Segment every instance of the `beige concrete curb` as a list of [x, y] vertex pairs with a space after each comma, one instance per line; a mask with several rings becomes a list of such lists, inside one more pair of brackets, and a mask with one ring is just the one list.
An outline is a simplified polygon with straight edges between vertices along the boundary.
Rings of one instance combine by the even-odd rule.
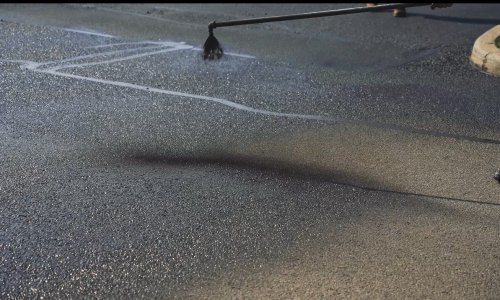
[[472, 63], [478, 67], [485, 72], [496, 76], [500, 76], [500, 49], [496, 47], [495, 43], [495, 39], [500, 35], [500, 25], [497, 25], [483, 34], [475, 41], [470, 59]]

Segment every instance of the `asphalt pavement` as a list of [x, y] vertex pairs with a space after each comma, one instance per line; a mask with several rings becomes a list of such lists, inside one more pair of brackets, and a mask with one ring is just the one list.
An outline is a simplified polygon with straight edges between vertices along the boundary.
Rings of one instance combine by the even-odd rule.
[[393, 18], [389, 12], [371, 13], [215, 29], [215, 35], [224, 46], [226, 55], [218, 61], [203, 61], [200, 49], [208, 35], [208, 22], [350, 7], [355, 4], [1, 4], [0, 17], [0, 299], [49, 298], [124, 298], [263, 299], [372, 298], [495, 299], [500, 292], [500, 184], [492, 178], [500, 166], [500, 79], [479, 71], [467, 60], [476, 38], [499, 22], [500, 4], [457, 4], [447, 9], [409, 8], [407, 18]]

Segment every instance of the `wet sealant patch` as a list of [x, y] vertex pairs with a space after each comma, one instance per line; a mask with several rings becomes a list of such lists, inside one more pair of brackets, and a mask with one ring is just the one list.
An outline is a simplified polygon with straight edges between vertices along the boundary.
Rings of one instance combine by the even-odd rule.
[[[130, 47], [118, 50], [105, 50], [113, 45], [93, 46], [106, 49], [95, 53], [65, 59], [57, 61], [50, 61], [41, 63], [21, 60], [3, 60], [7, 61], [20, 63], [22, 68], [41, 73], [93, 82], [144, 91], [215, 102], [236, 109], [249, 112], [280, 117], [287, 117], [316, 120], [331, 121], [336, 122], [334, 118], [322, 116], [290, 113], [277, 112], [256, 108], [241, 104], [225, 99], [196, 94], [181, 92], [120, 81], [110, 80], [89, 76], [83, 76], [68, 72], [60, 71], [70, 69], [80, 69], [93, 66], [116, 63], [133, 60], [156, 55], [185, 50], [196, 51], [201, 51], [201, 49], [183, 43], [173, 42], [141, 42], [142, 46], [136, 47], [137, 42], [132, 42]], [[225, 54], [229, 56], [234, 56], [240, 59], [250, 59], [254, 58], [253, 56], [234, 53], [229, 52]], [[119, 43], [118, 45], [123, 46], [129, 43]]]
[[[115, 79], [112, 75], [130, 73], [119, 69], [111, 70], [112, 79], [93, 74], [92, 67], [99, 67], [116, 68], [121, 64], [135, 62], [134, 68], [140, 68], [147, 64], [157, 64], [157, 61], [151, 58], [169, 54], [168, 62], [165, 67], [181, 70], [186, 66], [183, 62], [193, 60], [193, 50], [199, 61], [191, 61], [190, 65], [194, 66], [202, 62], [201, 55], [202, 49], [187, 44], [183, 42], [162, 41], [145, 41], [123, 42], [117, 42], [84, 47], [86, 49], [93, 49], [93, 53], [57, 60], [38, 62], [23, 60], [0, 59], [4, 62], [13, 62], [21, 64], [21, 68], [40, 73], [125, 88], [216, 103], [240, 111], [278, 117], [322, 121], [329, 123], [357, 123], [369, 125], [373, 127], [390, 127], [397, 130], [415, 132], [410, 128], [372, 122], [357, 121], [315, 114], [288, 113], [284, 108], [279, 111], [254, 106], [256, 98], [252, 97], [252, 101], [245, 103], [245, 99], [238, 98], [249, 96], [249, 92], [236, 91], [235, 93], [229, 92], [230, 99], [214, 94], [208, 96], [206, 92], [211, 90], [210, 84], [202, 85], [204, 90], [194, 91], [181, 91], [177, 88], [162, 88], [158, 86], [139, 83], [145, 78], [150, 79], [158, 76], [153, 71], [147, 76], [133, 77], [132, 82]], [[225, 58], [216, 62], [208, 62], [208, 64], [216, 64], [215, 69], [223, 69], [225, 73], [229, 74], [245, 65], [243, 61], [256, 58], [249, 55], [227, 52], [224, 53], [232, 59]], [[500, 143], [495, 140], [422, 130], [417, 133], [438, 136], [453, 137], [483, 143]], [[298, 86], [301, 76], [289, 76], [292, 81], [289, 85], [300, 89], [307, 93], [307, 86]], [[98, 38], [105, 38], [109, 35], [103, 33], [97, 33], [71, 29], [71, 33], [90, 35], [99, 35]], [[266, 88], [265, 98], [278, 98], [274, 93], [275, 89]], [[212, 68], [205, 78], [209, 83], [212, 77], [217, 77], [216, 72]], [[286, 102], [280, 101], [277, 106], [281, 108], [290, 106], [281, 106]], [[259, 84], [255, 84], [249, 89], [253, 90], [259, 88]], [[265, 81], [272, 84], [273, 77]], [[169, 76], [176, 77], [176, 73], [169, 73]], [[235, 87], [229, 87], [226, 91], [231, 91]], [[280, 88], [276, 94], [284, 93]], [[164, 78], [167, 82], [172, 78]], [[199, 67], [194, 71], [200, 71]], [[285, 97], [288, 101], [290, 97]], [[269, 95], [270, 90], [273, 94]]]

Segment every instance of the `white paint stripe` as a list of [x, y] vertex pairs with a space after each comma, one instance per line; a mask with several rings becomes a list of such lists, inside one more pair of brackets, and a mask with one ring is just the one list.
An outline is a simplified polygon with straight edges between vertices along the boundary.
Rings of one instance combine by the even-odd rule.
[[[255, 59], [255, 56], [248, 55], [235, 53], [231, 52], [224, 52], [225, 55], [240, 57], [244, 58]], [[203, 51], [203, 49], [194, 47], [190, 50], [199, 51]]]
[[183, 42], [170, 42], [150, 41], [143, 41], [139, 42], [127, 42], [119, 43], [105, 44], [93, 46], [86, 47], [83, 49], [94, 49], [110, 47], [118, 46], [123, 45], [128, 45], [147, 44], [157, 45], [170, 46], [184, 45], [187, 43]]
[[89, 35], [101, 36], [102, 37], [115, 38], [115, 36], [107, 34], [105, 34], [94, 32], [82, 30], [66, 28], [64, 28], [65, 31], [79, 33]]
[[160, 44], [161, 46], [161, 43], [155, 42], [126, 42], [122, 43], [116, 43], [99, 45], [86, 47], [83, 49], [95, 49], [111, 47], [124, 45], [128, 45], [147, 44]]
[[[141, 50], [149, 50], [156, 49], [162, 47], [184, 47], [187, 45], [183, 42], [157, 42], [155, 46], [143, 47], [128, 48], [126, 49], [114, 50], [103, 52], [101, 52], [85, 55], [75, 57], [58, 61], [54, 61], [52, 62], [59, 63], [64, 62], [73, 61], [85, 58], [91, 58], [95, 57], [108, 55], [113, 54], [123, 53], [132, 51]], [[146, 42], [151, 44], [154, 42]], [[128, 43], [123, 43], [126, 44], [130, 44]]]
[[40, 67], [41, 63], [33, 62], [34, 61], [20, 60], [14, 60], [4, 59], [0, 59], [0, 62], [14, 63], [18, 63], [21, 64], [20, 68], [27, 68], [25, 69], [35, 70], [39, 65]]
[[309, 115], [285, 113], [275, 112], [261, 109], [257, 109], [240, 104], [224, 99], [200, 95], [186, 93], [167, 90], [151, 87], [128, 83], [124, 82], [114, 81], [83, 76], [59, 72], [52, 70], [44, 70], [34, 69], [33, 71], [65, 77], [89, 81], [99, 83], [145, 91], [190, 98], [214, 102], [240, 110], [256, 113], [281, 117], [289, 117], [305, 119], [319, 120], [335, 122], [338, 120], [334, 118], [314, 115]]
[[158, 54], [168, 52], [182, 50], [186, 49], [190, 49], [193, 47], [191, 46], [178, 46], [178, 47], [159, 50], [157, 51], [149, 52], [138, 54], [122, 57], [104, 61], [91, 62], [87, 63], [75, 64], [71, 64], [59, 66], [54, 67], [45, 69], [48, 71], [54, 71], [62, 69], [71, 68], [76, 68], [95, 65], [111, 63], [127, 60]]
[[224, 52], [225, 55], [240, 57], [245, 58], [251, 59], [255, 59], [255, 56], [248, 55], [235, 53], [229, 52]]
[[0, 62], [13, 63], [20, 63], [22, 68], [34, 69], [40, 65], [42, 64], [36, 62], [24, 60], [16, 60], [4, 59], [0, 59]]
[[109, 51], [91, 54], [74, 57], [61, 60], [57, 61], [50, 61], [42, 63], [37, 63], [39, 67], [40, 66], [44, 66], [52, 64], [57, 64], [67, 62], [75, 61], [83, 59], [99, 57], [100, 56], [104, 56], [123, 53], [134, 51], [143, 50], [151, 50], [163, 47], [161, 46], [154, 46], [152, 47], [141, 47], [125, 49]]
[[0, 59], [1, 62], [13, 63], [30, 64], [34, 64], [36, 63], [32, 61], [22, 60], [16, 60], [4, 59]]

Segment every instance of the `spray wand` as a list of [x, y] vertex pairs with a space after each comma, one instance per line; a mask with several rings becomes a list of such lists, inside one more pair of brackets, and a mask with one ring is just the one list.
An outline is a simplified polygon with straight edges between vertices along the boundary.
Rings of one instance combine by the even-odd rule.
[[213, 33], [213, 30], [218, 27], [224, 27], [271, 22], [322, 17], [357, 13], [381, 11], [393, 9], [422, 6], [426, 6], [430, 5], [432, 9], [439, 7], [444, 7], [451, 6], [451, 4], [429, 3], [399, 3], [395, 4], [388, 4], [369, 7], [362, 7], [342, 9], [306, 13], [267, 17], [246, 19], [222, 22], [213, 21], [208, 25], [209, 35], [204, 45], [203, 59], [210, 59], [221, 58], [223, 54], [223, 50], [219, 42], [215, 37]]

